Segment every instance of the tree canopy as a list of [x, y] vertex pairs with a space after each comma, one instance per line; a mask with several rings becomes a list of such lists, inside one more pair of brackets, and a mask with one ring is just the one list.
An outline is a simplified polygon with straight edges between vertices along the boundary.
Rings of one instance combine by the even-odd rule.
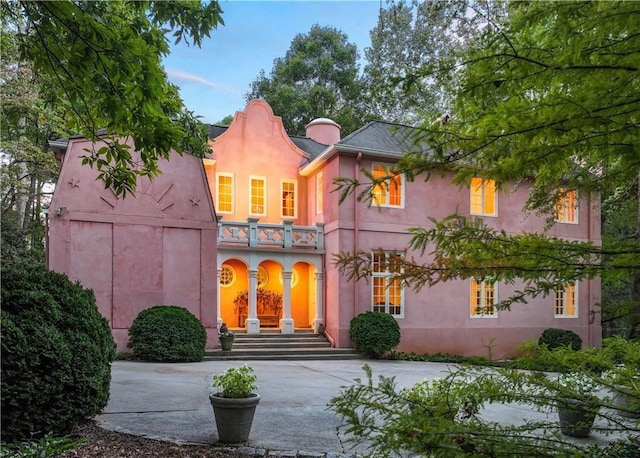
[[[92, 139], [105, 141], [107, 146], [86, 152], [85, 162], [97, 167], [106, 185], [122, 196], [134, 191], [137, 175], [155, 176], [159, 173], [157, 159], [168, 158], [171, 150], [201, 155], [207, 151], [207, 133], [194, 114], [185, 109], [176, 88], [168, 82], [160, 59], [169, 52], [168, 32], [172, 31], [176, 42], [184, 41], [197, 45], [223, 22], [219, 3], [215, 0], [205, 4], [189, 0], [170, 2], [148, 0], [132, 2], [122, 0], [105, 2], [63, 1], [58, 2], [9, 0], [1, 3], [3, 29], [15, 34], [21, 61], [32, 63], [36, 77], [47, 78], [65, 115], [64, 124], [69, 131]], [[141, 164], [135, 160], [125, 142], [130, 137], [141, 154]], [[3, 60], [8, 56], [3, 48]]]
[[251, 84], [251, 90], [244, 96], [247, 101], [256, 98], [264, 99], [283, 120], [285, 128], [289, 134], [305, 135], [305, 125], [316, 118], [327, 117], [341, 125], [343, 134], [347, 134], [362, 126], [362, 116], [359, 99], [363, 87], [359, 78], [358, 53], [356, 45], [348, 42], [348, 36], [334, 28], [314, 25], [308, 34], [299, 34], [293, 39], [290, 47], [283, 58], [277, 58], [268, 77], [263, 70]]
[[[469, 43], [452, 62], [452, 66], [424, 67], [408, 78], [457, 76], [449, 79], [447, 88], [452, 96], [452, 117], [445, 123], [428, 120], [420, 127], [416, 142], [430, 146], [418, 153], [406, 154], [398, 166], [410, 179], [429, 178], [436, 170], [448, 169], [454, 172], [454, 184], [467, 185], [474, 176], [495, 180], [498, 187], [506, 191], [515, 186], [527, 186], [531, 190], [525, 211], [547, 214], [552, 224], [556, 201], [569, 190], [591, 198], [592, 205], [598, 205], [599, 195], [631, 192], [636, 195], [640, 168], [640, 35], [637, 31], [640, 13], [637, 2], [572, 2], [513, 2], [508, 5], [508, 16], [500, 27], [490, 29]], [[489, 277], [499, 281], [524, 281], [523, 289], [500, 305], [505, 306], [551, 290], [561, 281], [577, 281], [604, 275], [610, 278], [633, 277], [640, 292], [640, 237], [637, 230], [634, 238], [617, 240], [607, 246], [548, 237], [544, 234], [511, 234], [493, 230], [480, 220], [453, 215], [442, 221], [432, 221], [431, 227], [414, 229], [410, 249], [431, 252], [436, 257], [429, 264], [413, 265], [407, 259], [404, 278], [416, 288], [446, 280], [474, 277]], [[346, 253], [336, 260], [343, 270], [356, 277], [368, 275], [367, 254]], [[341, 181], [342, 191], [348, 193], [361, 183]]]

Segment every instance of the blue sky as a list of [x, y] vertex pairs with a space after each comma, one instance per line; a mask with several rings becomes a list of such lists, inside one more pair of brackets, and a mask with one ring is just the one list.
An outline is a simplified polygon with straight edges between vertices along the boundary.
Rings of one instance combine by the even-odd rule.
[[263, 68], [268, 75], [273, 67], [274, 59], [284, 56], [295, 35], [308, 33], [314, 24], [337, 28], [348, 35], [349, 42], [356, 44], [362, 61], [365, 47], [370, 46], [369, 32], [376, 25], [380, 0], [339, 1], [259, 1], [221, 0], [225, 25], [212, 32], [210, 38], [205, 40], [200, 48], [181, 43], [172, 47], [170, 56], [164, 59], [164, 66], [170, 81], [180, 87], [180, 93], [188, 109], [201, 116], [204, 122], [215, 123], [245, 107], [244, 94], [249, 91], [250, 84]]

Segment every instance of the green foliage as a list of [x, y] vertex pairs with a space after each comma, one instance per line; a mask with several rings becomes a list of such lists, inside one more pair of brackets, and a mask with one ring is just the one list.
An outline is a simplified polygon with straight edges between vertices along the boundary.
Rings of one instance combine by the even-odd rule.
[[0, 441], [0, 458], [42, 458], [57, 457], [67, 451], [72, 450], [81, 443], [77, 440], [73, 440], [66, 436], [62, 437], [55, 437], [49, 434], [37, 441], [30, 441], [19, 443], [8, 444]]
[[[68, 129], [94, 140], [103, 140], [106, 146], [88, 150], [85, 162], [97, 167], [101, 178], [121, 196], [134, 191], [137, 176], [155, 177], [159, 172], [157, 160], [169, 157], [171, 150], [201, 155], [208, 151], [206, 129], [191, 112], [185, 110], [176, 87], [168, 83], [161, 59], [169, 53], [168, 31], [172, 30], [176, 42], [190, 38], [196, 46], [219, 25], [223, 24], [220, 5], [216, 0], [204, 4], [200, 2], [120, 1], [104, 2], [34, 2], [10, 1], [2, 2], [2, 17], [16, 33], [21, 60], [32, 64], [35, 73], [43, 78], [49, 78], [59, 104], [64, 105], [65, 121]], [[142, 167], [135, 163], [126, 145], [119, 139], [132, 137], [136, 150], [141, 151]]]
[[314, 25], [308, 34], [299, 34], [293, 39], [290, 47], [283, 58], [275, 59], [273, 68], [268, 78], [263, 70], [251, 84], [251, 90], [244, 96], [247, 101], [256, 98], [260, 98], [268, 102], [274, 111], [281, 117], [285, 128], [289, 134], [305, 135], [305, 125], [316, 118], [325, 117], [332, 119], [342, 127], [342, 137], [361, 127], [365, 116], [359, 108], [362, 86], [358, 76], [358, 54], [357, 47], [348, 41], [348, 36], [334, 28]]
[[257, 383], [257, 378], [251, 366], [245, 364], [236, 368], [230, 368], [219, 374], [213, 375], [213, 387], [218, 389], [217, 395], [226, 398], [243, 398], [248, 397], [258, 389]]
[[205, 328], [199, 320], [185, 308], [171, 305], [160, 305], [146, 309], [139, 313], [133, 322], [129, 331], [129, 341], [127, 346], [133, 350], [134, 358], [150, 361], [181, 362], [194, 362], [201, 361], [204, 356], [207, 337]]
[[391, 315], [381, 312], [366, 312], [355, 317], [351, 320], [350, 327], [350, 337], [354, 344], [356, 350], [364, 354], [369, 357], [378, 358], [382, 356], [397, 346], [400, 342], [400, 329], [398, 323]]
[[538, 341], [538, 345], [546, 345], [551, 350], [562, 346], [566, 346], [570, 347], [574, 350], [580, 350], [582, 347], [582, 340], [579, 335], [572, 331], [568, 330], [553, 328], [546, 328], [543, 332]]
[[2, 437], [6, 440], [22, 440], [41, 437], [50, 432], [56, 435], [69, 433], [73, 426], [100, 413], [107, 403], [111, 378], [111, 363], [115, 356], [115, 346], [107, 320], [98, 311], [92, 291], [72, 282], [64, 275], [46, 270], [43, 265], [18, 265], [2, 270], [2, 314], [1, 318], [2, 336], [2, 410]]

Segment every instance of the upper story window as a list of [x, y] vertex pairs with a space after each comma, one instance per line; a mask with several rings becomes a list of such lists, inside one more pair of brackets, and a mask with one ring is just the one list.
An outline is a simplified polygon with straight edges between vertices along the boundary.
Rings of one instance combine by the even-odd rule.
[[266, 178], [262, 177], [252, 177], [250, 179], [250, 207], [249, 212], [251, 215], [262, 216], [266, 216]]
[[404, 289], [402, 279], [396, 276], [402, 273], [402, 254], [395, 252], [385, 252], [380, 251], [372, 253], [372, 311], [388, 313], [397, 317], [404, 317]]
[[470, 288], [470, 311], [471, 317], [497, 317], [497, 310], [496, 306], [497, 300], [496, 287], [495, 283], [473, 279], [472, 278]]
[[323, 172], [319, 172], [316, 176], [316, 213], [319, 214], [323, 212]]
[[577, 286], [573, 283], [565, 283], [563, 286], [555, 290], [554, 295], [554, 316], [557, 318], [577, 318], [577, 299], [576, 301]]
[[297, 182], [290, 180], [281, 180], [281, 216], [287, 218], [295, 218], [297, 215], [296, 207], [297, 197]]
[[374, 178], [388, 177], [384, 183], [376, 184], [373, 189], [373, 204], [378, 206], [402, 208], [404, 204], [404, 181], [403, 174], [399, 173], [397, 174], [393, 173], [392, 166], [380, 163], [374, 163], [372, 167], [372, 174]]
[[218, 173], [216, 177], [217, 181], [216, 188], [216, 211], [219, 213], [223, 213], [227, 214], [234, 213], [234, 175], [231, 173]]
[[577, 195], [575, 190], [567, 191], [563, 189], [559, 189], [555, 209], [555, 217], [556, 221], [564, 223], [578, 223], [578, 212]]
[[494, 180], [476, 177], [471, 180], [470, 195], [471, 204], [470, 213], [475, 215], [496, 216], [497, 212], [496, 197], [496, 189]]

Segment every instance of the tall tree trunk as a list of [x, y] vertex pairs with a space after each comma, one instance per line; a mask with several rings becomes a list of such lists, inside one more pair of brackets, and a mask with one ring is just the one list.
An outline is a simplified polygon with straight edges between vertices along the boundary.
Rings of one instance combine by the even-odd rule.
[[[630, 321], [631, 327], [630, 338], [634, 339], [640, 337], [640, 272], [636, 272], [633, 279], [632, 296], [633, 305], [631, 312]], [[637, 200], [638, 205], [636, 226], [635, 239], [640, 245], [640, 174], [638, 175], [637, 192]]]

